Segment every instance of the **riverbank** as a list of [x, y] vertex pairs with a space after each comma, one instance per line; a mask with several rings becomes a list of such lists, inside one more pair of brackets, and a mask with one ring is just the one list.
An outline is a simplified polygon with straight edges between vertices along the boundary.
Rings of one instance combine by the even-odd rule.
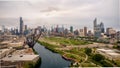
[[[80, 61], [77, 61], [78, 56], [76, 57], [74, 57], [74, 55], [69, 54], [64, 51], [55, 49], [58, 47], [51, 44], [44, 42], [38, 41], [38, 43], [44, 46], [45, 46], [46, 49], [48, 49], [53, 52], [56, 53], [60, 54], [62, 57], [64, 59], [68, 61], [71, 61], [71, 63], [70, 67], [74, 66], [72, 65], [77, 66], [75, 65], [73, 64], [77, 62], [77, 63]], [[79, 66], [79, 65], [78, 64], [78, 66]]]
[[[103, 59], [100, 63], [100, 60], [99, 62], [94, 59], [94, 56], [99, 53], [96, 52], [96, 48], [93, 47], [92, 49], [90, 48], [87, 46], [91, 46], [91, 47], [95, 45], [96, 45], [98, 44], [93, 44], [87, 43], [87, 45], [82, 43], [80, 39], [80, 43], [78, 43], [83, 45], [77, 45], [79, 44], [73, 45], [70, 44], [74, 44], [79, 42], [79, 40], [76, 40], [76, 41], [72, 39], [60, 37], [44, 37], [38, 40], [39, 44], [41, 44], [51, 51], [55, 53], [57, 53], [61, 55], [62, 57], [63, 58], [67, 60], [72, 61], [72, 64], [69, 66], [76, 67], [105, 67], [103, 66], [107, 67], [105, 66], [110, 67], [108, 66], [112, 67], [116, 65], [115, 63], [111, 63], [113, 62], [107, 58], [104, 59], [108, 61], [106, 63], [102, 63]], [[90, 49], [92, 50], [90, 51], [89, 51]], [[85, 40], [84, 42], [86, 42]], [[89, 53], [91, 54], [88, 54]]]
[[[42, 60], [41, 62], [41, 57], [39, 57], [38, 61], [35, 63], [34, 68], [39, 68], [39, 65], [40, 67]], [[33, 50], [34, 54], [37, 54], [38, 56], [38, 54], [35, 50], [34, 48]]]
[[[24, 64], [23, 68], [39, 68], [39, 67], [41, 64], [41, 57], [39, 57], [39, 59], [35, 62], [28, 62]], [[32, 49], [34, 54], [37, 55], [39, 54], [34, 50], [36, 49]]]
[[44, 46], [46, 46], [44, 47], [55, 53], [58, 53], [62, 55], [65, 53], [61, 51], [56, 49], [54, 49], [58, 47], [51, 44], [44, 42], [38, 41], [38, 43]]
[[66, 60], [62, 58], [60, 54], [53, 52], [45, 47], [45, 46], [38, 43], [36, 43], [35, 47], [34, 45], [35, 52], [36, 50], [39, 55], [40, 55], [41, 59], [42, 63], [41, 61], [41, 66], [39, 67], [44, 68], [62, 68], [70, 66], [71, 62]]
[[[79, 40], [76, 40], [76, 41], [72, 39], [73, 40], [65, 38], [61, 37], [63, 38], [59, 37], [46, 37], [48, 38], [44, 37], [46, 38], [41, 38], [38, 42], [44, 46], [46, 46], [44, 47], [52, 51], [53, 52], [60, 54], [62, 57], [63, 58], [67, 60], [72, 61], [71, 65], [69, 66], [72, 67], [96, 67], [101, 66], [98, 64], [98, 66], [95, 65], [97, 64], [91, 61], [94, 59], [90, 58], [96, 53], [92, 53], [91, 55], [87, 55], [85, 51], [86, 51], [86, 48], [78, 48], [83, 46], [84, 46], [84, 47], [89, 45], [91, 45], [87, 43], [87, 45], [82, 43], [80, 39], [80, 42], [79, 44], [82, 44], [80, 45], [75, 44], [77, 45], [68, 45], [70, 44], [74, 44], [74, 42], [77, 43], [79, 42]], [[84, 42], [86, 42], [85, 40]], [[102, 66], [102, 64], [100, 65]], [[93, 51], [93, 48], [92, 49]]]

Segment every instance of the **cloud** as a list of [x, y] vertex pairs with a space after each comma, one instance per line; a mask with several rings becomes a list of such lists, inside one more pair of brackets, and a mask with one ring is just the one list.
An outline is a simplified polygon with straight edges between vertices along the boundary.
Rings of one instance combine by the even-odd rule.
[[12, 22], [12, 23], [16, 22], [18, 23], [14, 25], [15, 27], [19, 25], [19, 17], [22, 16], [25, 22], [23, 22], [31, 27], [35, 27], [37, 25], [43, 25], [50, 24], [48, 25], [61, 24], [65, 24], [69, 26], [72, 25], [77, 28], [83, 28], [81, 27], [86, 26], [90, 29], [94, 28], [93, 27], [93, 21], [96, 16], [98, 19], [98, 23], [100, 23], [102, 21], [105, 25], [107, 27], [114, 27], [116, 29], [120, 30], [119, 25], [120, 27], [120, 23], [119, 21], [120, 17], [119, 8], [119, 0], [91, 0], [56, 0], [33, 0], [21, 1], [17, 0], [19, 1], [0, 1], [0, 21], [0, 25], [6, 25], [2, 23], [1, 22], [7, 23], [5, 24], [11, 26], [9, 23]]

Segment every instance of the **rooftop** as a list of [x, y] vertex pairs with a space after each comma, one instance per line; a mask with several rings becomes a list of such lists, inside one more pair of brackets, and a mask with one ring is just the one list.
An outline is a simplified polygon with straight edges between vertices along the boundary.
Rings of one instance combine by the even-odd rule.
[[32, 61], [36, 59], [37, 58], [39, 58], [39, 55], [10, 55], [2, 59], [4, 61]]
[[7, 48], [8, 49], [0, 49], [0, 55], [5, 52], [11, 50]]

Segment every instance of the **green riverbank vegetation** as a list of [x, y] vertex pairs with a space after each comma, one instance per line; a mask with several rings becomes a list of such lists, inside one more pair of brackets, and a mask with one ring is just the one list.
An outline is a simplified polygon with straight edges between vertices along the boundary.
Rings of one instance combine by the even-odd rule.
[[[79, 46], [85, 46], [89, 44], [93, 44], [91, 42], [87, 41], [78, 40], [69, 38], [57, 37], [46, 37], [39, 39], [38, 43], [39, 43], [44, 46], [48, 49], [52, 51], [53, 52], [61, 54], [61, 56], [67, 60], [70, 60], [72, 62], [70, 67], [108, 67], [119, 66], [117, 65], [119, 62], [118, 63], [114, 61], [116, 63], [112, 63], [113, 61], [106, 58], [102, 55], [97, 53], [96, 54], [96, 50], [95, 52], [96, 48], [86, 48], [88, 47], [84, 48], [80, 48]], [[99, 61], [96, 60], [99, 59]]]

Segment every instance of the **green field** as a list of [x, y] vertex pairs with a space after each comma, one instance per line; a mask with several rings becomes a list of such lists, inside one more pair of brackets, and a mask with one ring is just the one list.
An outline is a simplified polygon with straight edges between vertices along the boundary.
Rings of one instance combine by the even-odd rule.
[[91, 44], [91, 42], [80, 40], [75, 39], [71, 38], [67, 38], [59, 37], [45, 37], [45, 39], [49, 41], [54, 42], [61, 44], [68, 45], [84, 45]]
[[[88, 41], [78, 40], [70, 38], [56, 37], [43, 37], [45, 38], [41, 38], [38, 42], [43, 45], [48, 49], [52, 51], [53, 52], [58, 53], [65, 56], [66, 57], [70, 59], [71, 59], [72, 62], [71, 67], [73, 66], [74, 67], [105, 67], [103, 66], [107, 67], [110, 66], [112, 67], [116, 65], [117, 66], [119, 66], [119, 62], [116, 62], [112, 63], [112, 61], [111, 61], [106, 58], [103, 60], [103, 59], [100, 61], [95, 61], [97, 60], [93, 59], [93, 57], [95, 58], [99, 57], [94, 55], [96, 55], [96, 52], [93, 50], [97, 50], [93, 48], [92, 49], [88, 48], [77, 48], [72, 46], [78, 46], [83, 45], [92, 44], [92, 43]], [[72, 47], [74, 48], [69, 48]]]

